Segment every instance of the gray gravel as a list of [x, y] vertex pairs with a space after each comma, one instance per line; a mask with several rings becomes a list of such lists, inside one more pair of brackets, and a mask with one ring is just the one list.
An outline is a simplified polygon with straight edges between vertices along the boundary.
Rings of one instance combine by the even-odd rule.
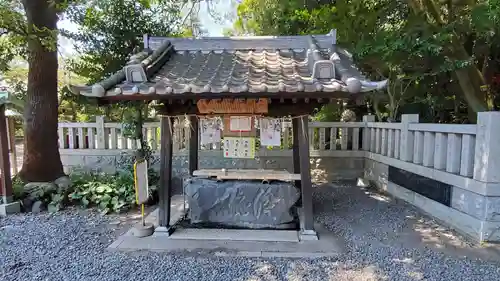
[[267, 259], [229, 258], [158, 253], [135, 253], [109, 252], [105, 249], [117, 235], [109, 224], [115, 219], [90, 212], [83, 215], [77, 210], [65, 211], [58, 214], [19, 215], [0, 219], [0, 280], [204, 280], [392, 280], [432, 280], [447, 281], [500, 280], [500, 255], [471, 248], [467, 243], [428, 219], [421, 217], [415, 210], [400, 202], [386, 202], [391, 199], [342, 184], [337, 184], [327, 187], [320, 187], [315, 194], [317, 220], [346, 241], [347, 252], [339, 258], [329, 259]]

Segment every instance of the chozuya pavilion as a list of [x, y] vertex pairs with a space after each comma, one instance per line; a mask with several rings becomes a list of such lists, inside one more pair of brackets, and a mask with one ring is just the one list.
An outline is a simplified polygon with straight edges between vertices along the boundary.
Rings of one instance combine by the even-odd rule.
[[[313, 208], [308, 139], [308, 115], [324, 104], [341, 99], [355, 99], [370, 91], [384, 88], [388, 81], [374, 82], [366, 80], [353, 64], [351, 54], [336, 45], [336, 33], [333, 29], [328, 35], [261, 37], [191, 38], [167, 38], [144, 36], [144, 50], [132, 55], [128, 63], [119, 71], [107, 79], [90, 86], [72, 86], [73, 93], [96, 98], [102, 103], [136, 100], [147, 102], [155, 101], [161, 105], [159, 112], [161, 120], [161, 175], [158, 231], [173, 232], [177, 226], [170, 225], [172, 186], [172, 139], [173, 117], [185, 115], [189, 116], [191, 131], [189, 147], [189, 176], [184, 185], [189, 204], [188, 219], [206, 226], [212, 223], [222, 226], [264, 229], [294, 229], [299, 231], [301, 239], [318, 239], [313, 224]], [[293, 171], [278, 170], [198, 169], [198, 147], [207, 129], [216, 132], [223, 123], [223, 130], [216, 141], [222, 141], [221, 157], [246, 158], [254, 157], [257, 133], [260, 130], [260, 143], [270, 140], [268, 135], [265, 140], [262, 135], [267, 130], [280, 134], [275, 117], [292, 117], [293, 141]], [[200, 124], [217, 116], [221, 122]], [[260, 129], [255, 128], [260, 120]]]

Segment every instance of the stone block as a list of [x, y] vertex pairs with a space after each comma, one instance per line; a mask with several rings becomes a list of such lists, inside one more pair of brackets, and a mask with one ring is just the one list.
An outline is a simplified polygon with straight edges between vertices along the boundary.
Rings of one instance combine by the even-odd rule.
[[499, 143], [500, 135], [500, 130], [498, 130], [498, 125], [500, 121], [500, 112], [478, 112], [475, 153], [474, 170], [474, 179], [482, 182], [495, 183], [500, 183], [500, 173], [498, 172], [500, 169], [500, 147]]
[[69, 155], [61, 154], [61, 160], [64, 166], [81, 166], [85, 165], [84, 158], [84, 156], [82, 155]]
[[215, 223], [230, 226], [234, 226], [254, 228], [279, 228], [293, 222], [295, 218], [294, 207], [300, 196], [299, 190], [291, 183], [280, 182], [267, 184], [260, 183], [259, 181], [232, 181], [218, 182], [214, 180], [198, 178], [193, 178], [187, 181], [186, 188], [186, 192], [190, 208], [189, 217], [193, 223]]
[[482, 222], [482, 226], [481, 233], [480, 241], [495, 242], [500, 242], [500, 222], [497, 221], [493, 222], [489, 221], [491, 222], [486, 221], [488, 222]]
[[415, 199], [416, 193], [398, 185], [391, 182], [388, 182], [386, 190], [388, 193], [413, 205], [415, 204]]
[[407, 202], [416, 207], [430, 216], [438, 220], [444, 224], [473, 239], [478, 241], [482, 239], [482, 221], [469, 215], [456, 210], [434, 201], [414, 192], [390, 182], [389, 182], [387, 191], [394, 196]]
[[69, 177], [68, 176], [64, 176], [55, 180], [54, 183], [55, 184], [60, 188], [64, 190], [67, 190], [71, 185], [71, 181]]
[[382, 190], [386, 190], [387, 189], [388, 179], [388, 170], [389, 166], [383, 163], [378, 162], [370, 159], [365, 159], [365, 161], [364, 178], [368, 180], [373, 183], [376, 187]]
[[[172, 159], [172, 163], [173, 167], [179, 167], [177, 168], [186, 167], [187, 169], [188, 165], [188, 157], [184, 156], [174, 156]], [[161, 165], [161, 158], [158, 162], [158, 165]]]
[[107, 173], [114, 173], [116, 170], [116, 156], [85, 156], [85, 166], [97, 171], [101, 171]]
[[495, 197], [485, 196], [457, 187], [453, 187], [452, 198], [452, 203], [451, 205], [453, 208], [477, 218], [486, 221], [495, 221], [500, 222], [500, 197]]

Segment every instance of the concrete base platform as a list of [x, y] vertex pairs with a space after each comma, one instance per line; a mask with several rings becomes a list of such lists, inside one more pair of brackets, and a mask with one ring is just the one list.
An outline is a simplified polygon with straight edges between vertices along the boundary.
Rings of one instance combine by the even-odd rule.
[[21, 209], [21, 207], [20, 203], [16, 201], [16, 202], [7, 203], [3, 204], [0, 204], [0, 216], [6, 216], [12, 214], [20, 213]]
[[[188, 230], [177, 230], [169, 237], [165, 235], [157, 235], [156, 233], [151, 236], [143, 238], [139, 238], [126, 234], [120, 237], [107, 248], [110, 250], [133, 251], [143, 250], [152, 251], [173, 252], [187, 254], [224, 256], [255, 257], [310, 258], [335, 257], [345, 252], [344, 242], [335, 237], [329, 231], [322, 229], [318, 224], [317, 228], [320, 239], [316, 241], [299, 241], [296, 231], [287, 232], [285, 235], [276, 235], [277, 230], [270, 234], [265, 231], [256, 238], [250, 238], [254, 241], [241, 240], [245, 237], [235, 240], [222, 240], [222, 238], [234, 238], [241, 230], [230, 231], [226, 233], [217, 235], [215, 231], [211, 233], [206, 229], [200, 232]], [[192, 238], [199, 238], [202, 233], [212, 236], [201, 240]], [[245, 235], [246, 237], [252, 233], [257, 233], [262, 230], [249, 230]], [[254, 240], [261, 239], [259, 242]], [[287, 239], [291, 241], [282, 241]]]
[[298, 233], [297, 231], [274, 230], [253, 230], [231, 229], [181, 229], [176, 230], [170, 237], [170, 239], [186, 240], [212, 240], [235, 241], [249, 241], [272, 242], [299, 242]]
[[[298, 231], [276, 230], [207, 229], [194, 229], [178, 228], [170, 235], [157, 229], [152, 236], [140, 238], [134, 237], [132, 229], [121, 236], [108, 247], [109, 250], [136, 251], [141, 250], [215, 255], [220, 256], [270, 257], [304, 258], [335, 257], [344, 252], [344, 242], [334, 236], [320, 225], [315, 225], [318, 240], [307, 240], [300, 239]], [[172, 203], [171, 226], [184, 215], [183, 196], [173, 196]], [[150, 213], [145, 219], [146, 223], [151, 223], [157, 226], [158, 218], [158, 210]]]

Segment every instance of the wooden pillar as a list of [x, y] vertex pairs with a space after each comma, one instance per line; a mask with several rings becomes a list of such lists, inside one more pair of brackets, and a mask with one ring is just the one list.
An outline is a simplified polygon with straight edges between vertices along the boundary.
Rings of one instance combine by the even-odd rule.
[[[293, 162], [293, 172], [294, 174], [298, 174], [300, 173], [300, 169], [299, 148], [299, 140], [298, 136], [299, 128], [299, 119], [297, 118], [292, 118], [292, 144], [293, 156], [292, 160]], [[297, 188], [301, 188], [301, 180], [296, 180], [295, 184]]]
[[12, 188], [11, 173], [9, 156], [8, 137], [7, 125], [6, 121], [5, 112], [5, 104], [0, 104], [0, 195], [4, 204], [12, 202]]
[[190, 125], [189, 148], [189, 173], [192, 177], [194, 171], [199, 169], [198, 168], [198, 160], [199, 138], [199, 122], [197, 117], [195, 116], [191, 116], [190, 119]]
[[299, 157], [301, 180], [301, 191], [302, 203], [300, 220], [301, 230], [300, 234], [302, 240], [317, 240], [317, 235], [314, 229], [313, 204], [313, 200], [312, 196], [313, 190], [311, 178], [310, 163], [309, 141], [308, 128], [308, 116], [303, 116], [298, 118], [298, 143]]
[[170, 225], [171, 209], [172, 183], [172, 166], [173, 146], [172, 148], [173, 140], [173, 121], [171, 117], [161, 116], [160, 123], [161, 130], [160, 145], [160, 177], [159, 200], [159, 228], [155, 231], [162, 232], [167, 232], [169, 236], [173, 230]]
[[15, 121], [13, 117], [7, 119], [8, 138], [10, 157], [10, 162], [14, 176], [18, 172], [17, 165], [17, 155], [15, 139]]

